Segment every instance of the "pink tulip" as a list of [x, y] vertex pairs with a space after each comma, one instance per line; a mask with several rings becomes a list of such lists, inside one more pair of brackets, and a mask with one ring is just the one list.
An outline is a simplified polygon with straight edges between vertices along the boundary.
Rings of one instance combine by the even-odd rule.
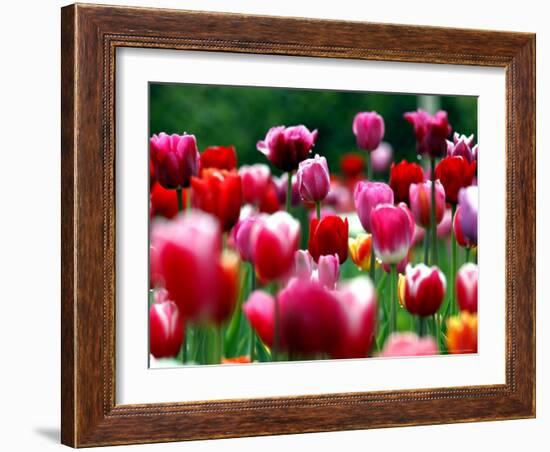
[[311, 202], [318, 202], [323, 201], [329, 192], [330, 184], [330, 177], [326, 158], [315, 154], [314, 158], [307, 159], [299, 163], [297, 174], [298, 189], [301, 197], [304, 201]]
[[238, 173], [241, 177], [241, 181], [243, 197], [244, 202], [250, 204], [259, 204], [263, 198], [263, 197], [271, 182], [271, 172], [268, 166], [264, 164], [256, 164], [252, 165], [244, 165], [239, 168]]
[[434, 338], [430, 336], [420, 337], [413, 333], [408, 332], [406, 333], [394, 333], [388, 338], [382, 351], [379, 356], [384, 357], [395, 357], [418, 356], [434, 355], [438, 354], [438, 348]]
[[466, 263], [458, 270], [456, 278], [456, 294], [459, 307], [461, 311], [467, 311], [471, 313], [477, 313], [478, 299], [478, 268], [476, 264], [472, 263]]
[[435, 314], [441, 305], [445, 295], [446, 285], [446, 279], [444, 275], [438, 268], [434, 266], [430, 268], [422, 263], [413, 267], [409, 264], [406, 269], [405, 276], [405, 281], [404, 304], [407, 310], [412, 314], [423, 316], [427, 316]]
[[173, 301], [165, 301], [151, 305], [149, 312], [149, 338], [150, 352], [155, 358], [172, 357], [177, 355], [182, 345], [184, 332], [183, 327], [183, 319], [177, 306]]
[[332, 348], [331, 355], [334, 358], [360, 358], [368, 356], [370, 350], [374, 339], [376, 323], [376, 318], [377, 306], [375, 290], [369, 278], [363, 276], [348, 280], [336, 293], [342, 309], [344, 313], [345, 322], [344, 333], [340, 336]]
[[[409, 188], [409, 196], [411, 208], [415, 221], [418, 225], [426, 228], [430, 227], [432, 203], [431, 198], [432, 182], [429, 180], [422, 183], [415, 184], [411, 184]], [[435, 181], [435, 193], [436, 215], [435, 213], [436, 224], [438, 224], [442, 221], [446, 206], [445, 203], [445, 193], [442, 185], [439, 181]]]
[[324, 255], [319, 257], [317, 272], [317, 277], [320, 284], [326, 288], [332, 290], [335, 288], [339, 278], [340, 272], [340, 264], [338, 254], [332, 255]]
[[294, 263], [294, 268], [292, 274], [293, 277], [300, 279], [305, 279], [310, 280], [312, 276], [313, 270], [315, 264], [311, 255], [308, 250], [298, 250], [295, 252]]
[[231, 232], [232, 243], [239, 252], [241, 258], [245, 261], [252, 262], [251, 235], [251, 233], [254, 226], [261, 216], [257, 215], [252, 215], [240, 220], [233, 228]]
[[443, 217], [441, 221], [437, 227], [437, 238], [445, 238], [449, 236], [451, 231], [452, 219], [452, 212], [451, 208], [446, 208]]
[[393, 150], [390, 144], [385, 142], [381, 142], [379, 146], [375, 150], [371, 152], [371, 163], [373, 171], [377, 173], [383, 173], [386, 171], [388, 171], [392, 162], [393, 154]]
[[252, 259], [255, 265], [256, 271], [259, 277], [264, 280], [269, 281], [275, 280], [285, 276], [291, 269], [294, 262], [294, 255], [298, 247], [300, 235], [300, 223], [286, 212], [279, 211], [271, 215], [262, 217], [254, 226], [251, 232], [251, 249]]
[[416, 230], [416, 226], [413, 214], [412, 213], [408, 206], [405, 202], [401, 202], [396, 206], [399, 208], [403, 210], [407, 215], [409, 221], [409, 225], [411, 237], [411, 242]]
[[200, 155], [197, 146], [195, 136], [186, 134], [180, 135], [175, 134], [169, 135], [163, 132], [158, 135], [153, 135], [150, 139], [150, 154], [154, 169], [155, 176], [159, 183], [165, 188], [172, 189], [185, 187], [189, 187], [192, 176], [196, 176], [198, 172]]
[[297, 169], [299, 163], [307, 158], [317, 139], [317, 130], [311, 132], [303, 125], [288, 127], [281, 126], [270, 128], [264, 141], [258, 141], [257, 145], [257, 149], [261, 152], [277, 167], [285, 172], [289, 172]]
[[473, 134], [468, 137], [464, 135], [459, 135], [456, 131], [453, 136], [453, 142], [447, 140], [447, 156], [461, 156], [470, 162], [477, 159], [477, 147], [475, 154], [473, 148], [474, 138]]
[[370, 217], [375, 252], [377, 256], [383, 263], [394, 264], [398, 264], [408, 253], [412, 238], [409, 215], [401, 208], [397, 207], [392, 204], [381, 204], [372, 210]]
[[275, 313], [275, 301], [273, 296], [261, 290], [255, 290], [249, 297], [242, 307], [244, 313], [250, 323], [262, 341], [271, 348], [273, 344], [274, 321]]
[[353, 121], [353, 132], [356, 137], [358, 147], [370, 152], [375, 150], [379, 146], [384, 135], [384, 121], [382, 117], [375, 112], [362, 112], [357, 113]]
[[459, 219], [462, 232], [467, 239], [471, 243], [477, 244], [478, 236], [478, 186], [468, 186], [470, 187], [460, 189], [458, 196], [459, 204], [461, 211]]
[[394, 200], [393, 190], [387, 184], [380, 182], [375, 182], [361, 181], [355, 186], [354, 195], [354, 201], [357, 213], [364, 229], [368, 232], [372, 232], [371, 227], [371, 211], [377, 206], [381, 204], [393, 204]]

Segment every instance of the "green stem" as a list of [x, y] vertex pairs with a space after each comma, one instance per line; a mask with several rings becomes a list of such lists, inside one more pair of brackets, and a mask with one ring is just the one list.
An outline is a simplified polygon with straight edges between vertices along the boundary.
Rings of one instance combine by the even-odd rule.
[[187, 199], [186, 208], [188, 211], [191, 210], [191, 200], [192, 190], [190, 186], [187, 190]]
[[370, 263], [369, 274], [373, 284], [375, 284], [375, 276], [376, 260], [376, 256], [374, 250], [374, 248], [371, 240], [371, 248]]
[[224, 356], [224, 336], [223, 327], [224, 326], [220, 325], [216, 327], [217, 345], [216, 362], [221, 364], [222, 360]]
[[280, 318], [279, 305], [277, 297], [275, 295], [274, 302], [274, 327], [273, 338], [272, 357], [272, 361], [278, 361], [279, 341], [279, 326]]
[[[250, 361], [254, 363], [255, 355], [255, 349], [256, 335], [253, 327], [250, 324], [250, 342], [249, 347]], [[249, 267], [250, 272], [249, 287], [249, 295], [255, 290], [256, 286], [256, 277], [254, 265], [250, 262], [250, 269]]]
[[320, 220], [321, 220], [321, 202], [316, 202], [316, 211], [317, 219]]
[[[455, 294], [455, 279], [457, 267], [457, 244], [454, 235], [454, 228], [451, 227], [451, 258], [450, 281], [449, 287], [450, 295], [451, 311], [454, 314], [458, 313], [458, 309], [456, 305]], [[453, 219], [456, 211], [456, 205], [452, 204], [452, 214]]]
[[396, 264], [391, 264], [391, 268], [390, 270], [391, 274], [390, 297], [390, 333], [396, 332], [397, 328], [397, 320], [396, 305], [397, 301], [395, 298], [397, 282], [397, 268]]
[[426, 335], [426, 319], [424, 316], [420, 316], [419, 319], [419, 327], [418, 334], [421, 338], [422, 337]]
[[287, 173], [288, 177], [287, 183], [286, 202], [286, 210], [289, 214], [290, 212], [291, 207], [292, 191], [292, 172], [290, 171]]
[[367, 151], [367, 179], [370, 181], [372, 181], [373, 175], [372, 167], [371, 152], [369, 151]]
[[437, 235], [436, 212], [436, 204], [435, 171], [435, 158], [431, 157], [430, 161], [431, 165], [431, 183], [432, 181], [431, 190], [431, 220], [430, 224], [431, 232], [432, 259], [432, 265], [438, 265]]
[[183, 188], [179, 187], [177, 189], [176, 187], [177, 200], [178, 212], [182, 212], [183, 210], [183, 200], [182, 189]]
[[428, 229], [425, 230], [424, 239], [424, 264], [427, 265], [429, 264], [429, 250], [430, 240], [429, 238], [430, 230]]
[[468, 247], [466, 247], [465, 250], [465, 263], [469, 262], [471, 249]]
[[187, 330], [187, 325], [185, 321], [184, 320], [183, 327], [183, 334], [182, 353], [182, 363], [186, 365], [187, 359]]

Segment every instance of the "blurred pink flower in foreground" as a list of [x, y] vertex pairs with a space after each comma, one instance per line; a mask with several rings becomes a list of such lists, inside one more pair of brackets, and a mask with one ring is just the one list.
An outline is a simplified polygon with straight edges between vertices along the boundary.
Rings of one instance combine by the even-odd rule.
[[375, 150], [371, 152], [371, 163], [373, 171], [377, 173], [382, 173], [388, 170], [392, 162], [393, 154], [393, 149], [390, 144], [385, 142], [381, 142], [379, 146]]
[[379, 356], [384, 357], [398, 357], [415, 356], [434, 355], [438, 354], [438, 347], [433, 337], [429, 336], [419, 338], [415, 333], [394, 333], [388, 338], [382, 351]]

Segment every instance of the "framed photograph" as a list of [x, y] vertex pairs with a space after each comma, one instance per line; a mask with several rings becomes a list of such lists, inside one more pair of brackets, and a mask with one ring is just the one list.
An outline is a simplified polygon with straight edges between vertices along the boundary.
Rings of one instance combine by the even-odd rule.
[[75, 4], [62, 9], [62, 443], [79, 447], [524, 418], [535, 417], [535, 38], [534, 34]]

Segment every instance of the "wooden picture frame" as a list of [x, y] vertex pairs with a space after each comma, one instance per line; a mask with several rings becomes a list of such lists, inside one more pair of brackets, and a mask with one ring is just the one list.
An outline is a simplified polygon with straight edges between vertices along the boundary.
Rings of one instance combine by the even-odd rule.
[[[62, 368], [62, 443], [76, 447], [296, 433], [535, 417], [535, 34], [411, 26], [135, 8], [83, 5], [76, 4], [62, 8]], [[506, 383], [499, 385], [337, 394], [308, 396], [120, 406], [115, 404], [115, 162], [115, 50], [119, 47], [138, 47], [339, 58], [502, 67], [506, 70]]]

